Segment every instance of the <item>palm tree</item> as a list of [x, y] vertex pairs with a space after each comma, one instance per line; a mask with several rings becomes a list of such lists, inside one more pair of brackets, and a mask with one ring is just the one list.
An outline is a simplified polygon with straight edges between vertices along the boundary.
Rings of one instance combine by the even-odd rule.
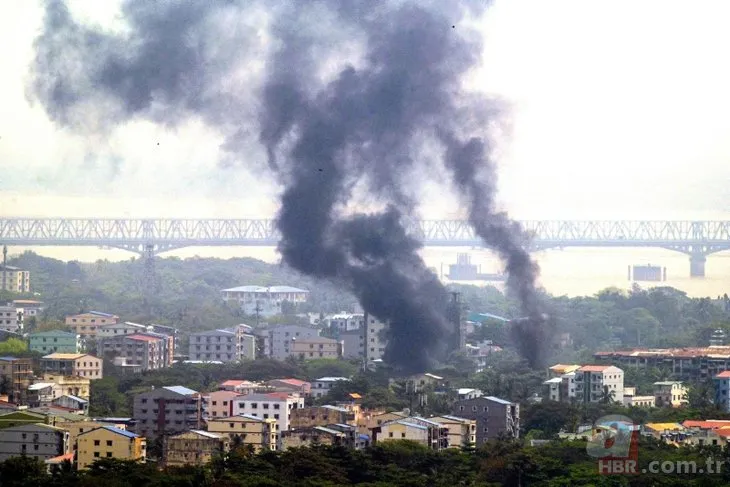
[[615, 401], [615, 390], [610, 389], [607, 385], [603, 387], [603, 390], [599, 398], [599, 401], [603, 404], [608, 404]]

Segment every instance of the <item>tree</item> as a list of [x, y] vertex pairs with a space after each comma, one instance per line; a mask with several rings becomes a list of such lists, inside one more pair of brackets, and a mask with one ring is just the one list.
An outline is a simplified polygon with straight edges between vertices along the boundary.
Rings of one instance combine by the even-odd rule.
[[598, 401], [602, 404], [609, 404], [615, 401], [615, 390], [610, 389], [608, 385], [604, 386], [601, 394]]
[[28, 350], [28, 346], [26, 342], [22, 340], [15, 338], [10, 338], [0, 343], [0, 355], [8, 356], [12, 356], [22, 354]]

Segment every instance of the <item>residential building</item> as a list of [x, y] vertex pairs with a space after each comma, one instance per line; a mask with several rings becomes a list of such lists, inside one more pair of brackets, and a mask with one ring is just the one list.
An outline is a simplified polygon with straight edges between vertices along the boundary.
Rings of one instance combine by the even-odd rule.
[[624, 371], [614, 366], [606, 365], [586, 365], [577, 370], [575, 374], [576, 397], [579, 402], [588, 403], [617, 402], [623, 404], [624, 386]]
[[49, 424], [55, 426], [60, 422], [75, 421], [84, 421], [86, 417], [76, 412], [64, 407], [57, 406], [52, 404], [42, 406], [29, 408], [26, 411], [33, 413], [41, 414], [47, 418], [46, 424]]
[[0, 461], [4, 461], [11, 457], [23, 455], [29, 457], [45, 460], [69, 453], [70, 449], [67, 432], [59, 428], [41, 423], [34, 423], [30, 424], [22, 424], [0, 429]]
[[313, 382], [312, 387], [312, 395], [317, 398], [327, 395], [332, 387], [336, 382], [343, 381], [347, 381], [350, 379], [343, 377], [322, 377]]
[[0, 264], [0, 290], [15, 293], [25, 293], [30, 292], [30, 272], [17, 267]]
[[70, 375], [68, 376], [60, 374], [51, 374], [47, 373], [43, 375], [43, 382], [52, 383], [56, 384], [58, 387], [58, 391], [57, 396], [65, 394], [67, 395], [71, 395], [85, 399], [89, 399], [90, 395], [90, 378]]
[[722, 371], [730, 370], [730, 346], [693, 347], [661, 349], [638, 349], [619, 351], [596, 352], [593, 356], [601, 363], [625, 367], [651, 368], [655, 367], [671, 369], [671, 380], [677, 380], [699, 382], [710, 379]]
[[232, 391], [238, 393], [239, 395], [243, 395], [251, 393], [256, 392], [256, 390], [262, 387], [260, 384], [245, 380], [227, 380], [218, 385], [220, 390]]
[[351, 313], [341, 312], [327, 318], [328, 326], [332, 332], [334, 332], [336, 336], [340, 336], [339, 333], [358, 330], [364, 327], [365, 319], [364, 314], [358, 313], [353, 314]]
[[431, 373], [422, 373], [420, 374], [416, 374], [408, 377], [407, 381], [411, 386], [413, 392], [419, 392], [428, 389], [444, 388], [444, 378]]
[[519, 404], [491, 396], [483, 396], [455, 402], [452, 408], [452, 415], [463, 418], [476, 420], [476, 438], [477, 446], [484, 444], [488, 440], [503, 436], [509, 438], [518, 438], [520, 426]]
[[581, 365], [573, 364], [557, 364], [548, 368], [549, 372], [550, 378], [558, 378], [570, 373], [574, 372], [581, 368]]
[[623, 399], [623, 405], [627, 407], [643, 407], [648, 408], [655, 407], [655, 397], [652, 395], [644, 395], [644, 396], [633, 394], [630, 395], [624, 394]]
[[232, 415], [234, 401], [240, 394], [234, 391], [220, 390], [209, 393], [203, 397], [202, 408], [203, 406], [203, 419], [207, 420], [208, 418], [227, 417]]
[[19, 300], [14, 300], [9, 304], [15, 307], [22, 316], [24, 320], [31, 317], [36, 317], [40, 316], [44, 309], [44, 303], [38, 300], [18, 299]]
[[230, 440], [228, 436], [207, 431], [197, 430], [188, 431], [165, 437], [163, 444], [163, 464], [167, 467], [174, 466], [197, 465], [207, 465], [214, 457], [224, 455], [230, 450]]
[[365, 332], [364, 327], [352, 330], [340, 331], [337, 336], [342, 343], [343, 353], [343, 358], [348, 359], [358, 359], [363, 360], [365, 355]]
[[327, 425], [328, 429], [339, 431], [345, 435], [345, 442], [344, 446], [357, 449], [362, 449], [370, 446], [370, 438], [369, 434], [359, 434], [358, 427], [352, 424], [342, 424], [336, 423]]
[[294, 409], [298, 409], [304, 407], [304, 399], [297, 395], [282, 393], [256, 393], [243, 396], [239, 396], [234, 402], [233, 416], [243, 415], [249, 415], [265, 419], [272, 418], [276, 420], [276, 431], [279, 432], [290, 429], [290, 424], [291, 414]]
[[228, 435], [231, 440], [231, 445], [251, 446], [257, 452], [263, 449], [268, 450], [278, 450], [279, 434], [277, 430], [277, 420], [273, 418], [264, 418], [246, 414], [241, 414], [225, 418], [209, 418], [207, 421], [207, 430], [215, 433]]
[[52, 420], [46, 415], [32, 412], [26, 409], [23, 410], [11, 411], [0, 414], [0, 430], [11, 427], [39, 423], [48, 424]]
[[661, 381], [653, 383], [654, 387], [655, 405], [658, 407], [680, 407], [688, 404], [687, 396], [688, 392], [687, 388], [681, 381]]
[[71, 449], [75, 452], [78, 444], [77, 442], [78, 436], [82, 433], [92, 431], [92, 430], [106, 426], [113, 426], [119, 429], [127, 429], [122, 425], [111, 425], [97, 421], [89, 421], [85, 420], [83, 421], [60, 421], [56, 422], [55, 426], [68, 432], [69, 436], [69, 444]]
[[386, 324], [374, 316], [366, 313], [364, 319], [366, 325], [364, 329], [364, 338], [365, 344], [364, 355], [367, 362], [375, 360], [382, 360], [385, 352], [386, 342]]
[[327, 405], [321, 406], [306, 407], [299, 409], [293, 410], [291, 414], [290, 429], [310, 428], [316, 426], [326, 426], [330, 424], [353, 424], [355, 420], [355, 414], [342, 407]]
[[721, 411], [730, 412], [730, 370], [721, 372], [714, 376], [713, 381], [715, 388], [715, 404]]
[[311, 394], [311, 383], [306, 381], [292, 378], [288, 378], [286, 379], [276, 379], [266, 382], [267, 386], [273, 389], [273, 392], [281, 392], [298, 393], [305, 397]]
[[279, 360], [284, 360], [292, 354], [291, 348], [293, 341], [311, 339], [319, 336], [319, 330], [311, 327], [296, 325], [282, 325], [263, 330], [259, 333], [268, 333], [268, 344], [270, 357]]
[[83, 338], [92, 337], [96, 337], [99, 326], [117, 323], [119, 321], [119, 317], [112, 314], [95, 311], [90, 311], [90, 312], [67, 316], [65, 320], [66, 324], [75, 329], [76, 333]]
[[29, 350], [47, 355], [55, 352], [69, 354], [75, 354], [79, 353], [81, 345], [80, 338], [77, 334], [61, 330], [53, 330], [29, 334]]
[[189, 360], [214, 360], [224, 362], [229, 362], [256, 359], [256, 340], [254, 336], [246, 333], [247, 325], [240, 325], [231, 329], [219, 329], [200, 332], [191, 334], [189, 344]]
[[41, 358], [40, 363], [40, 369], [45, 373], [73, 376], [78, 376], [87, 378], [94, 380], [103, 378], [103, 360], [88, 354], [78, 354], [52, 353]]
[[459, 388], [457, 391], [457, 396], [458, 400], [472, 399], [478, 397], [482, 397], [483, 393], [480, 389], [468, 388]]
[[369, 434], [376, 427], [386, 423], [401, 419], [405, 419], [409, 416], [409, 412], [404, 411], [402, 412], [367, 411], [363, 411], [360, 416], [360, 420], [357, 425], [360, 433]]
[[21, 404], [25, 401], [27, 390], [33, 376], [32, 365], [32, 359], [28, 358], [0, 357], [0, 380], [5, 381], [8, 388], [7, 392], [9, 397], [10, 402]]
[[428, 418], [429, 420], [440, 424], [447, 429], [448, 443], [448, 448], [472, 448], [476, 446], [476, 420], [447, 415]]
[[56, 398], [51, 401], [51, 405], [60, 407], [68, 409], [79, 414], [87, 415], [89, 410], [89, 401], [85, 399], [76, 396], [70, 395], [62, 395]]
[[476, 372], [482, 372], [487, 367], [487, 363], [491, 355], [498, 352], [502, 352], [503, 348], [495, 344], [490, 340], [483, 340], [482, 342], [469, 344], [468, 342], [464, 347], [464, 352], [467, 357], [472, 360], [476, 367]]
[[134, 433], [110, 426], [105, 426], [81, 433], [77, 437], [77, 447], [76, 454], [78, 469], [82, 470], [87, 468], [99, 458], [112, 458], [120, 460], [129, 460], [145, 462], [146, 458], [146, 439]]
[[193, 429], [200, 429], [202, 421], [202, 397], [198, 392], [181, 386], [165, 386], [135, 395], [133, 402], [133, 416], [136, 421], [133, 431], [149, 439], [162, 435], [172, 434]]
[[0, 306], [0, 330], [15, 333], [19, 333], [21, 330], [19, 318], [17, 310], [14, 306]]
[[55, 383], [39, 382], [30, 385], [28, 388], [27, 398], [26, 400], [29, 407], [36, 407], [50, 404], [52, 400], [61, 395], [59, 388]]
[[430, 449], [437, 450], [448, 448], [449, 444], [449, 431], [445, 426], [437, 422], [423, 418], [412, 416], [385, 423], [380, 426], [375, 427], [372, 431], [373, 443], [398, 440], [409, 440], [417, 442]]
[[549, 400], [563, 402], [571, 402], [576, 400], [576, 386], [575, 382], [576, 372], [571, 372], [549, 379], [543, 383], [547, 386], [547, 396]]
[[137, 366], [144, 370], [156, 370], [172, 366], [172, 358], [170, 346], [173, 337], [149, 332], [122, 335], [97, 340], [97, 354], [117, 362], [122, 359], [125, 366]]
[[321, 359], [337, 359], [342, 358], [342, 351], [343, 353], [342, 343], [333, 339], [322, 337], [311, 337], [313, 338], [293, 339], [291, 343], [291, 354], [298, 358], [306, 360]]
[[119, 322], [117, 323], [112, 323], [99, 326], [97, 329], [96, 337], [99, 339], [110, 338], [122, 335], [131, 335], [137, 333], [144, 333], [148, 331], [148, 327], [144, 325], [130, 322]]
[[346, 446], [351, 446], [348, 441], [349, 437], [347, 433], [331, 428], [323, 426], [314, 426], [300, 429], [285, 431], [281, 433], [281, 442], [283, 450], [300, 447], [317, 445]]
[[280, 314], [284, 314], [286, 304], [295, 305], [306, 302], [310, 291], [289, 286], [272, 286], [268, 287], [260, 286], [241, 286], [222, 290], [221, 295], [223, 300], [230, 305], [235, 305], [240, 307], [245, 314], [267, 317]]

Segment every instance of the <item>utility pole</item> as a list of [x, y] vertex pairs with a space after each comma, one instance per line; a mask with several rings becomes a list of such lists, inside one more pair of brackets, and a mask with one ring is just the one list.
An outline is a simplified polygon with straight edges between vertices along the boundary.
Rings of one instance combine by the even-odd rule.
[[3, 267], [2, 282], [2, 286], [1, 290], [6, 290], [7, 288], [7, 245], [3, 245]]

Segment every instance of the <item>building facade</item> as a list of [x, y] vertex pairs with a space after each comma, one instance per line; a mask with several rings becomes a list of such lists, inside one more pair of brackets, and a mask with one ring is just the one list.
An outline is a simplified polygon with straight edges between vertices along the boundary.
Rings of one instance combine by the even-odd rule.
[[119, 317], [112, 314], [95, 311], [90, 311], [90, 312], [67, 316], [64, 323], [75, 330], [77, 334], [83, 338], [92, 337], [96, 337], [99, 327], [110, 324], [114, 324], [119, 322]]
[[70, 376], [59, 374], [51, 374], [47, 373], [43, 375], [43, 382], [52, 383], [58, 387], [59, 392], [56, 396], [65, 395], [71, 395], [85, 399], [89, 399], [90, 395], [90, 378], [70, 375]]
[[70, 449], [68, 432], [59, 428], [45, 424], [34, 423], [30, 424], [23, 424], [0, 429], [0, 462], [12, 457], [23, 455], [29, 457], [45, 460], [69, 453]]
[[114, 323], [102, 325], [97, 328], [97, 333], [96, 335], [99, 339], [116, 337], [122, 335], [129, 335], [137, 333], [144, 333], [148, 331], [148, 327], [147, 326], [130, 322], [121, 322], [117, 323]]
[[313, 381], [312, 386], [311, 395], [316, 398], [319, 398], [327, 395], [334, 384], [340, 381], [347, 381], [350, 379], [343, 377], [323, 377]]
[[310, 428], [316, 426], [326, 426], [332, 424], [354, 424], [355, 420], [355, 414], [347, 409], [340, 407], [328, 405], [318, 406], [308, 407], [292, 410], [291, 414], [290, 429]]
[[306, 302], [310, 291], [289, 286], [272, 286], [268, 287], [258, 286], [241, 286], [233, 288], [225, 289], [220, 292], [223, 300], [230, 305], [235, 305], [240, 307], [246, 315], [256, 315], [268, 317], [274, 315], [283, 314], [285, 303], [295, 305]]
[[693, 347], [661, 349], [638, 349], [618, 351], [598, 352], [593, 355], [597, 361], [603, 364], [611, 364], [621, 367], [655, 368], [669, 368], [671, 372], [670, 379], [675, 380], [698, 382], [709, 380], [720, 372], [730, 369], [730, 346]]
[[207, 431], [197, 430], [192, 430], [180, 433], [165, 438], [163, 444], [163, 464], [167, 467], [174, 466], [197, 465], [206, 465], [217, 456], [225, 455], [230, 450], [230, 440], [227, 436]]
[[623, 404], [624, 388], [624, 371], [614, 366], [604, 365], [586, 365], [575, 371], [575, 385], [576, 397], [579, 402], [588, 403], [616, 402]]
[[232, 415], [233, 407], [233, 401], [241, 395], [237, 392], [224, 390], [220, 390], [209, 393], [203, 397], [203, 419], [206, 420], [210, 418], [224, 417], [228, 417]]
[[264, 341], [268, 344], [265, 351], [269, 353], [271, 358], [278, 360], [284, 360], [292, 354], [292, 343], [297, 340], [304, 340], [317, 337], [319, 336], [319, 330], [311, 327], [295, 325], [283, 325], [262, 330], [258, 333], [265, 333]]
[[7, 382], [8, 390], [9, 402], [22, 404], [27, 394], [27, 390], [31, 382], [33, 376], [32, 363], [32, 359], [28, 358], [4, 357], [0, 357], [0, 379]]
[[143, 370], [156, 370], [171, 366], [172, 360], [170, 345], [173, 337], [147, 332], [114, 336], [110, 338], [98, 338], [97, 343], [97, 352], [100, 356], [109, 358], [113, 360], [123, 359], [126, 366], [137, 366]]
[[478, 447], [489, 440], [503, 436], [509, 438], [519, 438], [520, 421], [519, 404], [491, 396], [483, 396], [475, 398], [457, 401], [452, 408], [452, 416], [468, 419], [476, 420], [476, 441]]
[[448, 448], [472, 448], [476, 446], [476, 420], [447, 415], [443, 415], [429, 418], [428, 419], [438, 423], [447, 429], [448, 443]]
[[244, 415], [249, 415], [264, 419], [273, 418], [276, 422], [276, 433], [290, 429], [291, 412], [295, 409], [304, 408], [304, 399], [298, 395], [283, 393], [255, 393], [238, 397], [234, 402], [233, 416]]
[[322, 426], [317, 426], [300, 429], [285, 431], [281, 434], [282, 451], [292, 448], [306, 447], [318, 445], [341, 446], [350, 446], [348, 441], [348, 435], [341, 431], [335, 429]]
[[256, 358], [256, 340], [254, 336], [246, 333], [248, 326], [240, 325], [231, 329], [220, 329], [200, 332], [191, 334], [189, 344], [189, 360], [231, 362], [245, 360], [252, 360]]
[[103, 378], [103, 360], [88, 354], [76, 354], [52, 353], [41, 358], [40, 363], [40, 369], [44, 373], [73, 376], [78, 376], [94, 380]]
[[277, 420], [273, 418], [264, 419], [260, 417], [244, 414], [223, 418], [209, 418], [207, 421], [207, 429], [211, 432], [228, 435], [231, 440], [231, 445], [251, 446], [257, 452], [263, 450], [278, 450], [279, 434], [277, 430]]
[[142, 462], [146, 461], [146, 439], [131, 432], [110, 426], [104, 426], [77, 435], [76, 457], [79, 470], [84, 470], [97, 460], [103, 458], [112, 458], [120, 460], [130, 460]]
[[337, 359], [342, 358], [343, 347], [341, 342], [333, 339], [322, 337], [312, 337], [314, 338], [294, 339], [291, 344], [291, 354], [296, 357], [304, 360], [327, 359]]
[[438, 451], [449, 447], [449, 433], [447, 428], [443, 425], [437, 422], [423, 418], [412, 416], [392, 421], [373, 428], [372, 433], [373, 443], [402, 440], [408, 440], [416, 442], [430, 449]]
[[17, 267], [4, 265], [0, 264], [0, 290], [16, 293], [26, 293], [30, 292], [30, 272]]
[[18, 313], [16, 308], [13, 306], [0, 306], [0, 330], [8, 332], [17, 333], [21, 331]]
[[303, 396], [308, 396], [311, 392], [311, 383], [306, 381], [292, 378], [288, 378], [284, 379], [275, 379], [265, 382], [266, 386], [273, 389], [273, 392], [278, 392], [297, 393]]
[[366, 325], [364, 331], [364, 354], [366, 361], [382, 360], [384, 355], [387, 342], [386, 337], [386, 324], [374, 316], [366, 313], [365, 320]]
[[149, 439], [159, 436], [177, 433], [194, 429], [200, 429], [202, 422], [202, 397], [198, 392], [181, 386], [166, 386], [135, 395], [133, 402], [133, 416], [136, 421], [134, 432]]
[[79, 353], [81, 345], [80, 338], [77, 334], [61, 330], [53, 330], [29, 334], [29, 350], [40, 353], [45, 355], [57, 352], [60, 353], [75, 354]]
[[687, 396], [688, 392], [687, 388], [681, 381], [661, 381], [653, 383], [654, 389], [655, 405], [658, 407], [681, 407], [688, 404]]

